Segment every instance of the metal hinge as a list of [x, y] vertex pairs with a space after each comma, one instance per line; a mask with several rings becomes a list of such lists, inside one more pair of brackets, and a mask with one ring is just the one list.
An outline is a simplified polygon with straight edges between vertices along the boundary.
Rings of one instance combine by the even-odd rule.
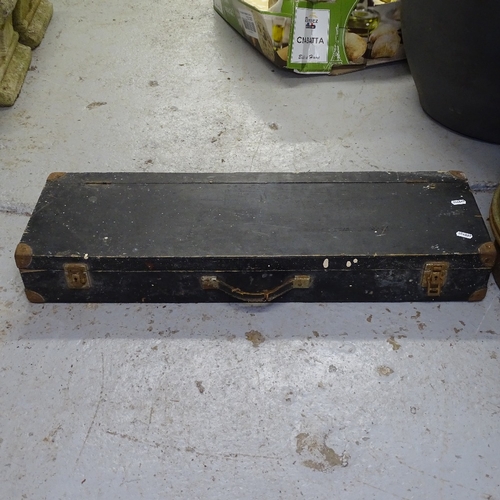
[[91, 287], [90, 277], [87, 265], [79, 263], [69, 263], [64, 265], [64, 271], [67, 284], [68, 288], [73, 289], [87, 289]]
[[442, 288], [445, 284], [449, 268], [449, 262], [431, 262], [425, 264], [422, 276], [421, 286], [427, 289], [427, 295], [431, 297], [436, 297], [441, 295]]

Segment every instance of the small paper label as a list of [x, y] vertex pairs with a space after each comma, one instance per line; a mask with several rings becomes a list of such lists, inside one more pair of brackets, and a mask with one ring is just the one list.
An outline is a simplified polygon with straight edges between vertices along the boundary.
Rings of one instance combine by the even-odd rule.
[[325, 9], [297, 8], [294, 23], [294, 38], [292, 44], [291, 63], [327, 63], [328, 59], [330, 16], [330, 11]]
[[243, 25], [243, 27], [247, 35], [259, 39], [258, 33], [252, 14], [248, 10], [239, 9], [239, 11]]
[[465, 205], [467, 203], [466, 200], [462, 199], [456, 199], [458, 200], [453, 200], [451, 201], [452, 205]]
[[473, 237], [473, 235], [472, 234], [460, 231], [457, 231], [456, 234], [459, 237], [467, 239], [472, 239]]

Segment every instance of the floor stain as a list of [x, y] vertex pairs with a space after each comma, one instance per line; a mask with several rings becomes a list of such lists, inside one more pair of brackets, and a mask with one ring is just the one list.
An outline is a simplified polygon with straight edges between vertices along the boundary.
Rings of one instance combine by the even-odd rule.
[[336, 453], [333, 449], [327, 446], [325, 442], [325, 437], [319, 438], [312, 436], [308, 433], [301, 433], [296, 436], [296, 452], [305, 458], [302, 464], [311, 469], [322, 472], [330, 471], [339, 466], [343, 467], [347, 467], [349, 457], [345, 452], [340, 455]]
[[139, 439], [133, 436], [131, 436], [127, 434], [119, 433], [115, 431], [110, 430], [106, 430], [105, 432], [110, 435], [119, 437], [126, 440], [136, 443], [139, 443], [140, 441]]
[[378, 367], [377, 368], [377, 372], [382, 376], [388, 376], [394, 373], [394, 371], [392, 368], [385, 366], [380, 366]]
[[[178, 330], [171, 329], [170, 327], [165, 331], [163, 330], [158, 332], [158, 335], [162, 336], [165, 335], [169, 337], [172, 335], [174, 335], [180, 331]], [[149, 330], [149, 328], [148, 327], [148, 331], [153, 331], [151, 330], [153, 329]]]
[[252, 342], [253, 346], [256, 348], [265, 341], [265, 338], [259, 331], [253, 330], [250, 331], [245, 333], [245, 336], [248, 341]]
[[87, 109], [91, 110], [98, 107], [103, 106], [107, 104], [107, 102], [93, 102], [88, 105], [87, 104]]
[[58, 427], [53, 430], [45, 437], [43, 439], [44, 442], [53, 443], [55, 442], [55, 438], [58, 431], [61, 430], [62, 426], [60, 424]]
[[493, 359], [497, 359], [497, 353], [494, 351], [493, 350], [490, 354], [490, 358]]
[[366, 319], [367, 322], [371, 323], [372, 321], [373, 316], [371, 313]]
[[196, 381], [195, 383], [201, 395], [202, 394], [205, 392], [205, 389], [202, 383], [202, 381]]
[[394, 338], [394, 336], [392, 336], [386, 341], [392, 345], [393, 350], [398, 350], [402, 347], [401, 346]]

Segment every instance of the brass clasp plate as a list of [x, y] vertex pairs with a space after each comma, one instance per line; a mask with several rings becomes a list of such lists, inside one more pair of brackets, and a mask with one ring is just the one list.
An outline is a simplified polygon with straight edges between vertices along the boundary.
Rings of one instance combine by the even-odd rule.
[[421, 286], [427, 289], [427, 295], [431, 297], [436, 297], [441, 295], [442, 288], [445, 284], [447, 278], [449, 267], [449, 262], [431, 262], [425, 264], [422, 276]]
[[90, 277], [87, 265], [79, 263], [69, 263], [64, 265], [64, 271], [67, 284], [68, 288], [73, 289], [87, 289], [91, 287]]

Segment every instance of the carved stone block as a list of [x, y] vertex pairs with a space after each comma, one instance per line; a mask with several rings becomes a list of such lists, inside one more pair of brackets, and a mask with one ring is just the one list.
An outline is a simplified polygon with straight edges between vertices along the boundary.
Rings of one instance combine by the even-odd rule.
[[20, 91], [31, 62], [31, 49], [19, 43], [19, 34], [13, 30], [12, 13], [15, 2], [11, 0], [0, 0], [0, 106], [9, 106], [13, 105]]
[[53, 14], [53, 7], [49, 0], [18, 0], [13, 12], [13, 21], [14, 29], [19, 33], [21, 43], [28, 46], [33, 49], [41, 43]]

